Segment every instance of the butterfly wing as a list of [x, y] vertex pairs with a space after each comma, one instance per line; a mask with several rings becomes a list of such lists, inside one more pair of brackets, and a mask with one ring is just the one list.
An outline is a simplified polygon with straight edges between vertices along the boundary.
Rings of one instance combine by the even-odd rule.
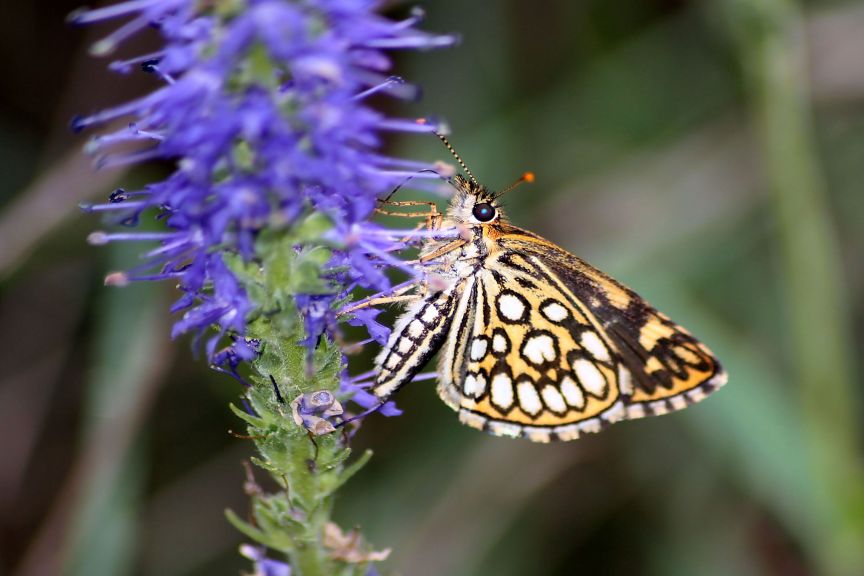
[[453, 319], [453, 308], [460, 300], [460, 296], [464, 291], [464, 281], [455, 284], [446, 290], [430, 294], [409, 306], [396, 322], [389, 338], [387, 345], [383, 347], [376, 360], [377, 374], [371, 390], [383, 402], [414, 377], [437, 352], [445, 341]]
[[496, 246], [457, 305], [453, 323], [440, 362], [439, 393], [446, 403], [459, 411], [462, 422], [498, 435], [526, 437], [535, 441], [570, 440], [585, 432], [597, 432], [609, 423], [680, 409], [701, 399], [726, 382], [726, 376], [714, 355], [702, 344], [630, 290], [564, 250], [528, 232], [508, 226], [496, 238]]

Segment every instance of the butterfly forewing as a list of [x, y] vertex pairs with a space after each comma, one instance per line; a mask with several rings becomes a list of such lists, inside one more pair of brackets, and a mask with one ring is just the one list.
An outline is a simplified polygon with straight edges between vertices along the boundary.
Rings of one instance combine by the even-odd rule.
[[387, 344], [381, 351], [376, 361], [378, 372], [372, 390], [379, 398], [387, 398], [415, 376], [438, 350], [447, 337], [453, 316], [453, 309], [461, 288], [459, 283], [446, 290], [434, 293], [414, 303], [400, 318], [392, 331]]

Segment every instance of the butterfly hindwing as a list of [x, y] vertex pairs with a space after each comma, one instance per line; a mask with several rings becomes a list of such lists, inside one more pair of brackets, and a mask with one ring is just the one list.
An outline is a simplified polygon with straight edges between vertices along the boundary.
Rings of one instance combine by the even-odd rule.
[[681, 409], [702, 399], [725, 383], [727, 375], [711, 351], [683, 328], [658, 311], [634, 292], [566, 251], [529, 233], [513, 228], [513, 233], [501, 239], [501, 244], [521, 254], [536, 273], [561, 287], [572, 301], [581, 306], [600, 326], [608, 340], [612, 343], [621, 364], [627, 368], [632, 380], [632, 393], [625, 397], [626, 417], [631, 419]]
[[[536, 441], [576, 438], [581, 432], [596, 431], [624, 416], [623, 393], [629, 392], [627, 370], [618, 360], [612, 345], [590, 318], [569, 302], [565, 293], [531, 273], [516, 254], [489, 263], [476, 277], [475, 306], [466, 306], [472, 318], [465, 323], [473, 328], [470, 332], [459, 335], [454, 331], [445, 347], [459, 351], [455, 354], [443, 356], [439, 371], [439, 393], [447, 404], [459, 411], [462, 422], [498, 435], [524, 436]], [[453, 358], [465, 358], [463, 363], [447, 362]]]

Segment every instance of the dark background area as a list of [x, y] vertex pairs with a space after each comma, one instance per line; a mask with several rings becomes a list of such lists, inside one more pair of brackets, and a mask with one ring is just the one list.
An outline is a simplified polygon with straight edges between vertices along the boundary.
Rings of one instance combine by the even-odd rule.
[[[462, 426], [425, 381], [400, 392], [401, 418], [368, 417], [354, 447], [375, 449], [374, 459], [344, 490], [335, 507], [340, 525], [360, 525], [373, 545], [394, 548], [386, 568], [405, 575], [541, 574], [752, 575], [861, 574], [864, 531], [861, 367], [864, 221], [864, 3], [815, 1], [802, 6], [745, 0], [720, 2], [589, 0], [466, 2], [442, 0], [428, 5], [428, 30], [461, 33], [464, 43], [453, 50], [397, 56], [397, 73], [424, 86], [425, 99], [415, 104], [386, 103], [393, 115], [446, 117], [454, 144], [480, 181], [498, 189], [531, 169], [538, 181], [511, 194], [506, 207], [511, 220], [558, 243], [628, 284], [708, 343], [730, 371], [730, 384], [705, 402], [670, 416], [620, 424], [599, 435], [549, 447], [487, 436]], [[248, 565], [235, 551], [243, 539], [223, 520], [225, 507], [246, 514], [242, 461], [251, 455], [251, 444], [228, 433], [243, 428], [226, 407], [241, 393], [235, 381], [210, 371], [185, 340], [169, 341], [170, 285], [102, 286], [103, 275], [136, 261], [136, 247], [90, 248], [84, 239], [102, 224], [76, 205], [162, 176], [165, 166], [95, 172], [81, 150], [88, 136], [69, 132], [69, 118], [129, 99], [156, 85], [151, 75], [112, 75], [86, 48], [112, 28], [74, 29], [63, 23], [76, 1], [0, 5], [0, 443], [0, 574], [235, 574]], [[403, 156], [449, 160], [433, 137], [392, 141]], [[352, 359], [358, 371], [368, 369], [374, 350]], [[154, 39], [142, 37], [123, 49], [132, 54]], [[398, 4], [392, 14], [404, 16], [410, 5]]]

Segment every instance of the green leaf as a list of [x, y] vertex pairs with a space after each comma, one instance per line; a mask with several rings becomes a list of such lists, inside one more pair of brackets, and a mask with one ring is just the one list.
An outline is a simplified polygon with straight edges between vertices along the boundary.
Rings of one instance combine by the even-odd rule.
[[226, 509], [225, 512], [226, 519], [239, 531], [251, 539], [270, 548], [286, 552], [290, 552], [290, 545], [286, 547], [284, 537], [274, 537], [272, 533], [256, 528], [247, 522], [241, 519], [231, 509]]
[[229, 409], [238, 417], [243, 420], [248, 424], [258, 429], [263, 428], [265, 423], [262, 419], [249, 414], [232, 403], [233, 404], [229, 404]]

